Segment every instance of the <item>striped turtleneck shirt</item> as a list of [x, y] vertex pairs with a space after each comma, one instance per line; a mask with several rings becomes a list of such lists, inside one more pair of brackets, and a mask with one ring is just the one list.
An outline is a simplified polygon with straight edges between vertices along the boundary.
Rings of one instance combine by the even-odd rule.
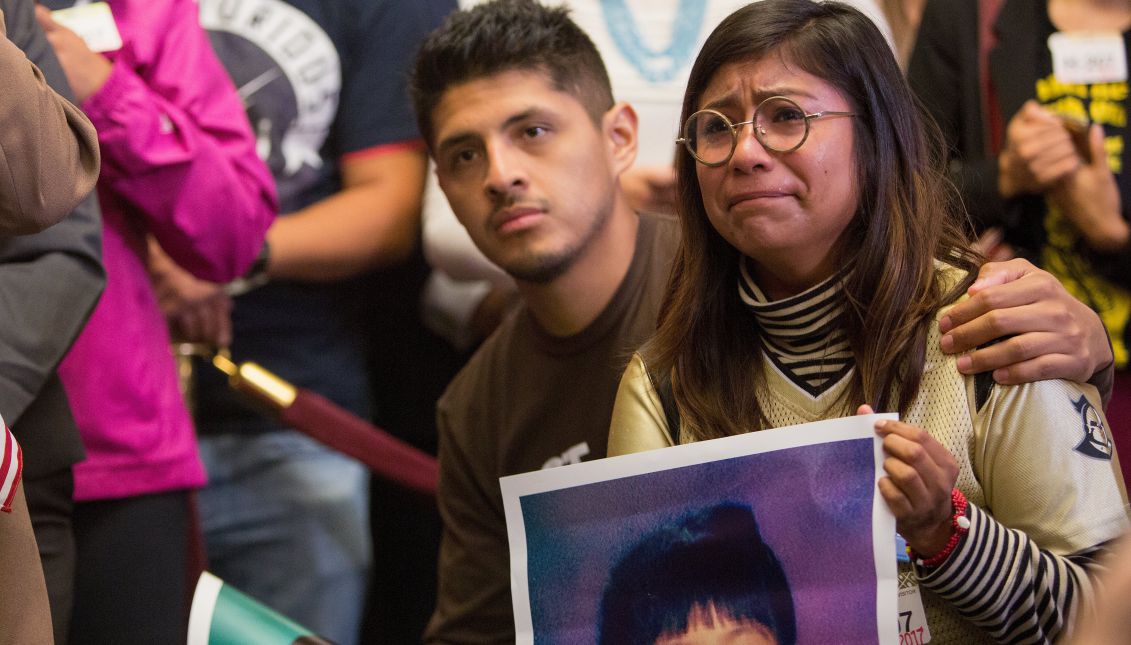
[[843, 380], [852, 370], [855, 363], [845, 334], [839, 322], [843, 309], [841, 290], [846, 274], [838, 274], [799, 294], [783, 300], [770, 301], [751, 276], [747, 260], [740, 263], [739, 294], [742, 301], [754, 315], [760, 329], [768, 359], [788, 380], [815, 399]]

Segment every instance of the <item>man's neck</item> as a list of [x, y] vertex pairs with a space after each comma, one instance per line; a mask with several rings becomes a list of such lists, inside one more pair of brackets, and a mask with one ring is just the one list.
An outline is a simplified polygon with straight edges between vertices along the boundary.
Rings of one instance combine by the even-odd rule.
[[589, 244], [587, 249], [565, 273], [550, 283], [542, 284], [518, 282], [518, 288], [537, 323], [552, 336], [565, 337], [579, 333], [592, 323], [610, 302], [627, 273], [634, 257], [639, 219], [619, 192], [614, 207], [604, 228]]

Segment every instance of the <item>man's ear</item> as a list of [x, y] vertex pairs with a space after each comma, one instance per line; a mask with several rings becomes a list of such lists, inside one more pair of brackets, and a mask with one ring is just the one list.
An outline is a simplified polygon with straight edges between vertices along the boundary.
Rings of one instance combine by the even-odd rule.
[[637, 154], [638, 138], [638, 118], [632, 106], [624, 102], [619, 102], [607, 111], [603, 118], [603, 128], [609, 149], [611, 167], [615, 170], [618, 176], [633, 166]]

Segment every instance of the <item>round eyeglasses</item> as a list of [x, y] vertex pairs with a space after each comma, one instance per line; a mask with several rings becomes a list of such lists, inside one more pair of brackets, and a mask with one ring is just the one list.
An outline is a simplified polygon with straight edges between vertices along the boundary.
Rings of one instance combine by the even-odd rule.
[[723, 113], [710, 109], [701, 110], [689, 116], [683, 127], [683, 136], [676, 140], [676, 144], [683, 144], [691, 155], [701, 164], [712, 167], [720, 166], [727, 163], [733, 155], [738, 143], [738, 132], [742, 125], [752, 124], [755, 136], [765, 149], [781, 153], [791, 152], [801, 147], [808, 137], [811, 120], [828, 116], [857, 116], [854, 112], [824, 111], [808, 114], [794, 100], [781, 96], [772, 96], [761, 102], [755, 110], [752, 120], [733, 124]]

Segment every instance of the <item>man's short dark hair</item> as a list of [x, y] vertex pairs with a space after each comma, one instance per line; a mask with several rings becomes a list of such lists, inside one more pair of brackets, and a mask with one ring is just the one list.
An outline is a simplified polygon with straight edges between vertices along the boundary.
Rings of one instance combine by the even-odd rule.
[[452, 13], [442, 25], [425, 39], [418, 54], [410, 88], [420, 131], [429, 145], [435, 144], [432, 115], [444, 92], [456, 85], [509, 71], [533, 71], [546, 74], [554, 87], [577, 98], [597, 124], [613, 103], [611, 85], [602, 60], [593, 42], [569, 17], [567, 9], [546, 7], [532, 0], [495, 0]]
[[598, 642], [604, 645], [651, 645], [662, 635], [687, 633], [692, 610], [712, 607], [732, 621], [759, 623], [774, 635], [779, 645], [793, 645], [796, 641], [796, 623], [791, 589], [782, 566], [771, 547], [764, 542], [752, 509], [744, 504], [726, 502], [694, 511], [645, 535], [624, 554], [613, 568], [602, 597]]

